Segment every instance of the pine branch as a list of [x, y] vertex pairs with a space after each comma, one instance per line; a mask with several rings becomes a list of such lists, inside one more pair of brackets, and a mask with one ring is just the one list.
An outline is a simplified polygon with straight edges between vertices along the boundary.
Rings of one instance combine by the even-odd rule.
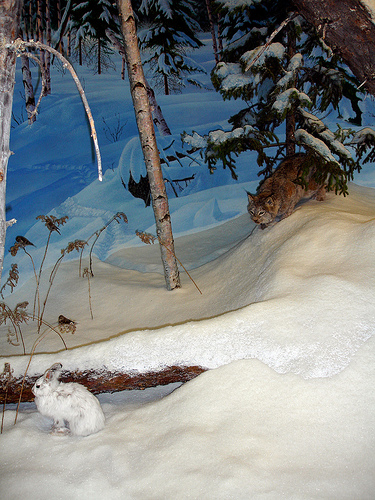
[[245, 71], [245, 72], [248, 71], [268, 48], [272, 41], [281, 30], [291, 21], [296, 17], [298, 16], [298, 12], [292, 12], [273, 32], [268, 39], [266, 43], [250, 63], [246, 66]]

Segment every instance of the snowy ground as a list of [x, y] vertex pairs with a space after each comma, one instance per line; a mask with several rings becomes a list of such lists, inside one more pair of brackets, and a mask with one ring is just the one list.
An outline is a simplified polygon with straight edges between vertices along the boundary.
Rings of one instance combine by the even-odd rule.
[[[240, 182], [231, 181], [229, 172], [219, 170], [211, 177], [204, 166], [172, 166], [171, 178], [189, 169], [197, 175], [188, 188], [170, 202], [178, 256], [203, 292], [201, 296], [186, 274], [182, 273], [183, 288], [173, 292], [165, 291], [158, 246], [144, 246], [134, 235], [136, 229], [154, 232], [151, 211], [122, 188], [121, 178], [130, 166], [138, 175], [142, 166], [129, 102], [123, 100], [124, 83], [111, 73], [98, 81], [112, 88], [110, 109], [107, 91], [101, 91], [97, 78], [83, 71], [88, 98], [96, 117], [103, 111], [125, 109], [128, 121], [127, 135], [119, 142], [105, 144], [103, 155], [109, 165], [102, 184], [94, 180], [95, 166], [87, 156], [86, 130], [67, 103], [80, 103], [66, 76], [55, 78], [54, 95], [47, 99], [33, 131], [22, 125], [14, 129], [9, 178], [9, 216], [21, 219], [9, 232], [7, 244], [10, 248], [17, 234], [25, 234], [37, 247], [30, 251], [38, 264], [48, 232], [34, 216], [51, 212], [58, 217], [69, 214], [69, 221], [53, 239], [46, 269], [70, 240], [88, 237], [118, 211], [126, 212], [130, 224], [111, 224], [95, 245], [94, 278], [90, 281], [94, 319], [90, 316], [87, 281], [78, 277], [78, 260], [67, 260], [60, 267], [49, 298], [45, 319], [56, 326], [59, 313], [77, 321], [77, 333], [64, 335], [69, 349], [65, 352], [57, 335], [48, 334], [33, 359], [28, 373], [39, 373], [58, 360], [68, 369], [99, 367], [155, 370], [174, 363], [200, 365], [213, 369], [183, 385], [99, 396], [108, 422], [103, 432], [84, 438], [50, 436], [50, 423], [37, 413], [34, 403], [24, 404], [14, 427], [15, 407], [7, 408], [1, 440], [0, 493], [2, 499], [175, 499], [293, 499], [372, 500], [374, 495], [375, 377], [373, 365], [375, 316], [374, 298], [375, 184], [373, 167], [367, 167], [350, 187], [350, 196], [345, 198], [330, 194], [325, 201], [304, 203], [291, 217], [264, 231], [254, 227], [246, 213], [246, 189], [254, 191], [257, 184], [256, 167], [249, 156], [239, 163]], [[174, 133], [222, 124], [230, 106], [212, 92], [195, 92], [159, 99]], [[33, 298], [33, 276], [28, 257], [18, 259], [22, 284], [5, 301], [10, 305]], [[7, 328], [2, 328], [0, 368], [8, 360], [16, 375], [23, 373], [27, 362], [20, 349], [6, 343]], [[35, 324], [23, 328], [28, 352], [35, 339]], [[210, 67], [210, 50], [201, 50], [198, 61]], [[48, 122], [58, 115], [59, 129], [47, 128]], [[16, 260], [7, 256], [6, 267]]]

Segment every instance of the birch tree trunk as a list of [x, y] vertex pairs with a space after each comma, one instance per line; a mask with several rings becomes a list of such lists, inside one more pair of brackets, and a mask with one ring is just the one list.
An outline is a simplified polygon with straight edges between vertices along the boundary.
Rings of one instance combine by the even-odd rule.
[[4, 0], [0, 2], [0, 153], [1, 157], [0, 164], [0, 279], [3, 266], [5, 237], [6, 231], [5, 196], [6, 190], [6, 177], [8, 161], [10, 154], [9, 146], [12, 108], [15, 73], [16, 56], [14, 51], [7, 49], [6, 45], [12, 43], [16, 38], [18, 34], [19, 20], [21, 0]]
[[28, 123], [31, 124], [36, 121], [36, 114], [34, 113], [35, 107], [35, 99], [32, 81], [32, 77], [29, 64], [29, 59], [26, 55], [21, 55], [22, 74], [25, 93], [25, 99], [26, 109], [28, 117]]
[[[34, 113], [35, 107], [35, 96], [32, 81], [32, 75], [30, 70], [29, 59], [26, 55], [21, 55], [21, 63], [23, 83], [25, 92], [25, 104], [28, 117], [28, 123], [31, 124], [36, 121], [36, 113]], [[24, 36], [22, 29], [20, 27], [19, 31], [19, 35], [23, 40]], [[27, 30], [25, 34], [26, 40], [28, 39]], [[25, 20], [24, 25], [27, 26], [26, 19]], [[24, 19], [26, 17], [23, 10]]]
[[174, 252], [174, 245], [168, 201], [160, 163], [160, 158], [157, 146], [145, 79], [143, 72], [137, 38], [134, 16], [130, 0], [118, 0], [118, 5], [126, 55], [126, 60], [131, 91], [142, 148], [150, 185], [157, 235], [159, 240], [166, 284], [168, 290], [172, 290], [181, 286], [178, 268]]

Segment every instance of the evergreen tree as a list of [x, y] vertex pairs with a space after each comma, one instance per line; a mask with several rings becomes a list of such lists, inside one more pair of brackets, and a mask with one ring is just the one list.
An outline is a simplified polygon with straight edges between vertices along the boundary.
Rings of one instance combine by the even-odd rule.
[[[192, 73], [204, 70], [196, 65], [194, 61], [186, 55], [186, 49], [196, 49], [202, 45], [195, 33], [200, 30], [199, 24], [194, 16], [195, 0], [171, 0], [164, 2], [157, 0], [145, 0], [139, 10], [148, 20], [139, 33], [140, 46], [142, 50], [150, 54], [145, 62], [151, 67], [157, 87], [162, 87], [166, 95], [178, 90], [185, 85], [183, 77]], [[191, 78], [187, 78], [187, 83], [200, 84]]]
[[116, 3], [109, 0], [87, 0], [75, 3], [71, 10], [70, 20], [68, 24], [68, 30], [74, 35], [76, 40], [75, 47], [79, 52], [79, 60], [82, 65], [82, 44], [84, 42], [85, 54], [89, 64], [95, 60], [98, 74], [102, 74], [103, 64], [107, 65], [110, 64], [107, 54], [112, 53], [106, 35], [107, 29], [117, 32], [119, 31], [118, 22], [118, 12]]
[[[352, 179], [355, 171], [359, 171], [361, 160], [368, 161], [374, 154], [367, 149], [373, 147], [375, 134], [368, 129], [356, 133], [349, 129], [330, 130], [321, 119], [322, 115], [332, 110], [340, 111], [340, 103], [344, 97], [350, 101], [353, 111], [352, 123], [360, 126], [361, 114], [357, 87], [359, 83], [318, 35], [303, 19], [288, 11], [293, 8], [289, 1], [281, 0], [245, 0], [234, 3], [224, 0], [216, 0], [222, 16], [222, 34], [226, 42], [221, 62], [217, 64], [212, 73], [213, 84], [225, 99], [243, 99], [245, 108], [228, 120], [234, 128], [226, 132], [221, 130], [213, 131], [203, 138], [197, 134], [184, 135], [185, 142], [203, 150], [211, 172], [219, 160], [230, 169], [233, 177], [237, 178], [235, 170], [235, 157], [247, 150], [258, 151], [258, 165], [266, 167], [259, 173], [269, 175], [277, 162], [286, 155], [294, 154], [296, 146], [305, 148], [310, 162], [318, 166], [317, 181], [328, 180], [328, 188], [346, 194], [348, 181]], [[354, 156], [348, 148], [353, 148]]]

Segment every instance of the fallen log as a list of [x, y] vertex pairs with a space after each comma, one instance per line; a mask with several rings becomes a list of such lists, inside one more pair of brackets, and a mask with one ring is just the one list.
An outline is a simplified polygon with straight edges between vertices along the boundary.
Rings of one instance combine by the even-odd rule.
[[[178, 382], [187, 382], [207, 370], [207, 369], [200, 366], [171, 366], [158, 371], [152, 371], [144, 373], [136, 372], [118, 373], [120, 372], [111, 372], [104, 369], [72, 372], [62, 371], [60, 378], [61, 382], [77, 382], [83, 384], [94, 394], [109, 392], [111, 393], [126, 390], [144, 389], [161, 385], [165, 385]], [[18, 403], [22, 386], [23, 377], [13, 377], [11, 373], [11, 366], [9, 371], [5, 370], [0, 375], [0, 404]], [[25, 402], [34, 401], [34, 396], [31, 390], [35, 382], [43, 373], [29, 377], [30, 376], [26, 375], [22, 391], [21, 401]]]

